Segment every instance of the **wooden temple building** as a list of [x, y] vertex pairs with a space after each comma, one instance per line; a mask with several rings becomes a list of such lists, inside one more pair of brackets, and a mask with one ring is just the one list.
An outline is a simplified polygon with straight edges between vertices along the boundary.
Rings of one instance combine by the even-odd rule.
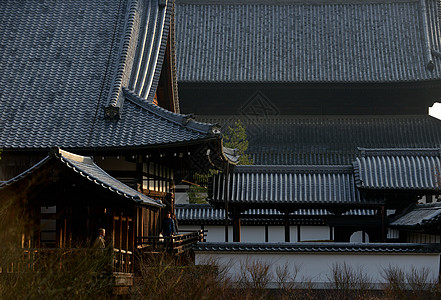
[[[0, 84], [5, 92], [1, 94], [0, 115], [0, 146], [3, 150], [0, 165], [0, 181], [6, 181], [29, 169], [45, 157], [51, 147], [58, 147], [76, 154], [94, 157], [95, 163], [112, 176], [146, 195], [161, 201], [173, 210], [173, 186], [190, 172], [222, 167], [235, 157], [233, 152], [227, 153], [222, 146], [222, 139], [218, 126], [197, 122], [189, 115], [181, 115], [177, 96], [175, 71], [173, 3], [165, 1], [128, 1], [115, 3], [91, 1], [85, 1], [80, 5], [76, 2], [54, 5], [37, 2], [24, 6], [13, 3], [1, 6], [0, 17], [6, 25], [0, 34], [4, 51], [0, 62], [3, 67], [0, 76]], [[49, 19], [52, 26], [46, 26]]]
[[210, 169], [223, 169], [237, 159], [233, 150], [224, 148], [219, 127], [206, 123], [196, 122], [192, 115], [181, 115], [177, 90], [174, 39], [174, 1], [157, 0], [90, 1], [86, 0], [51, 3], [43, 1], [7, 2], [0, 4], [0, 47], [2, 54], [0, 58], [0, 133], [0, 184], [1, 202], [11, 199], [27, 207], [33, 226], [24, 236], [22, 246], [26, 248], [87, 246], [96, 236], [100, 227], [107, 229], [107, 241], [121, 258], [115, 271], [133, 273], [133, 252], [141, 246], [140, 237], [159, 236], [161, 220], [165, 212], [174, 210], [174, 186], [183, 179], [189, 179], [194, 172], [202, 173]]
[[64, 248], [71, 249], [87, 247], [92, 247], [97, 236], [99, 228], [104, 228], [115, 255], [114, 263], [116, 272], [134, 273], [135, 253], [138, 249], [137, 237], [155, 235], [161, 225], [160, 211], [165, 205], [159, 200], [153, 200], [142, 193], [132, 189], [112, 177], [95, 164], [91, 158], [77, 155], [59, 149], [55, 147], [48, 156], [34, 166], [18, 176], [0, 185], [0, 194], [3, 201], [12, 200], [15, 206], [23, 207], [29, 224], [27, 232], [23, 233], [22, 246], [27, 249], [50, 248]]
[[[227, 209], [228, 213], [225, 222], [234, 227], [225, 241], [252, 241], [244, 236], [252, 220], [262, 220], [254, 225], [261, 235], [253, 242], [288, 242], [305, 241], [298, 230], [304, 226], [325, 226], [322, 234], [310, 239], [349, 242], [353, 234], [362, 231], [362, 241], [407, 241], [406, 234], [399, 234], [400, 223], [392, 223], [419, 202], [431, 202], [438, 198], [439, 150], [441, 146], [441, 121], [428, 115], [428, 107], [439, 100], [441, 84], [441, 40], [439, 0], [324, 1], [320, 0], [296, 1], [259, 1], [176, 0], [176, 52], [181, 111], [195, 113], [200, 120], [219, 124], [224, 132], [239, 119], [247, 131], [249, 146], [247, 151], [255, 166], [238, 166], [230, 173], [227, 185], [221, 175], [214, 179], [208, 199], [212, 207], [205, 207], [207, 217], [211, 210]], [[277, 240], [271, 238], [271, 218], [279, 219]], [[372, 185], [365, 185], [364, 172], [368, 172]], [[351, 210], [356, 210], [359, 217], [347, 216]], [[197, 221], [188, 219], [189, 226], [197, 226]], [[310, 221], [312, 214], [314, 221], [299, 223], [299, 218]], [[198, 209], [181, 207], [183, 212]], [[199, 223], [208, 227], [209, 219]], [[365, 217], [365, 211], [375, 212]], [[420, 233], [429, 228], [422, 226]]]

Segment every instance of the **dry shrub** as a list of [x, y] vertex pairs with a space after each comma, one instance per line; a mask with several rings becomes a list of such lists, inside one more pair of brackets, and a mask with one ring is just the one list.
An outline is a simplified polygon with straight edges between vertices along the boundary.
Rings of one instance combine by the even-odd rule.
[[11, 199], [1, 199], [0, 210], [0, 299], [88, 299], [92, 298], [103, 299], [107, 298], [111, 295], [112, 279], [110, 268], [111, 257], [109, 251], [100, 251], [89, 249], [27, 249], [22, 247], [23, 234], [28, 233], [31, 224], [23, 207]]
[[158, 254], [145, 257], [140, 261], [140, 273], [134, 287], [131, 292], [131, 298], [156, 299], [171, 299], [175, 298], [184, 299], [235, 299], [229, 282], [226, 277], [222, 277], [217, 266], [213, 264], [199, 265], [189, 265], [183, 266], [172, 256], [164, 254]]
[[348, 265], [345, 262], [341, 264], [337, 263], [333, 264], [331, 269], [332, 273], [331, 277], [329, 279], [333, 286], [333, 297], [337, 297], [340, 299], [365, 299], [371, 297], [372, 284], [371, 286], [372, 279], [366, 274], [361, 266], [354, 269], [352, 266]]
[[384, 288], [385, 294], [388, 299], [436, 299], [440, 299], [440, 285], [432, 280], [430, 278], [430, 270], [424, 267], [420, 268], [412, 267], [409, 272], [405, 272], [400, 268], [396, 266], [390, 266], [382, 270], [382, 275], [386, 282], [385, 289]]
[[243, 289], [247, 294], [251, 294], [251, 298], [262, 298], [267, 297], [268, 289], [267, 290], [268, 285], [272, 280], [272, 275], [270, 271], [270, 267], [268, 263], [262, 261], [256, 260], [247, 260], [240, 264], [240, 276], [236, 279], [237, 281], [238, 288]]
[[277, 281], [278, 289], [284, 292], [289, 292], [297, 288], [299, 288], [299, 286], [296, 282], [300, 270], [300, 266], [296, 265], [294, 265], [292, 270], [291, 271], [287, 264], [282, 267], [283, 266], [277, 266], [275, 272], [277, 277]]

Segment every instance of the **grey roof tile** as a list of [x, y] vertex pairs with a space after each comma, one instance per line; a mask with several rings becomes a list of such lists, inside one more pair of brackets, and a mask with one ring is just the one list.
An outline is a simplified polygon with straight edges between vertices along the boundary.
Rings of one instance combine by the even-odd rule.
[[395, 82], [435, 80], [441, 79], [441, 59], [431, 54], [433, 50], [441, 51], [438, 9], [438, 0], [382, 1], [303, 1], [177, 1], [176, 14], [176, 33], [178, 74], [180, 82], [288, 82], [292, 83], [321, 82]]
[[226, 132], [226, 128], [233, 125], [236, 120], [240, 120], [246, 129], [249, 142], [248, 153], [255, 164], [262, 165], [345, 165], [352, 164], [358, 153], [358, 147], [373, 148], [436, 148], [441, 147], [441, 120], [428, 116], [300, 116], [295, 115], [289, 116], [280, 115], [276, 116], [258, 116], [246, 115], [238, 116], [205, 115], [196, 117], [206, 122], [222, 124], [222, 131]]
[[390, 227], [395, 228], [411, 228], [415, 229], [420, 227], [424, 227], [439, 223], [441, 219], [441, 203], [433, 203], [429, 204], [419, 204], [414, 207], [398, 217], [390, 223]]
[[439, 187], [441, 164], [441, 148], [429, 149], [368, 149], [360, 148], [360, 154], [354, 162], [355, 179], [357, 187], [364, 189], [417, 190], [438, 191]]
[[195, 251], [200, 252], [254, 252], [280, 252], [297, 253], [324, 252], [333, 253], [338, 252], [377, 253], [441, 253], [441, 246], [433, 244], [417, 244], [407, 243], [403, 244], [399, 243], [343, 243], [233, 243], [211, 242], [209, 243], [198, 243], [195, 248]]
[[[170, 28], [172, 3], [168, 1], [165, 6], [156, 0], [84, 0], [78, 1], [68, 0], [54, 3], [32, 0], [25, 4], [15, 1], [5, 1], [0, 6], [0, 22], [4, 25], [0, 31], [0, 109], [0, 149], [45, 149], [56, 146], [71, 149], [79, 148], [104, 147], [145, 146], [200, 140], [213, 136], [212, 126], [191, 121], [178, 123], [186, 117], [167, 113], [151, 103], [158, 84], [165, 53], [165, 47]], [[104, 107], [112, 108], [109, 113]], [[110, 118], [115, 112], [115, 119]]]
[[[216, 208], [208, 204], [178, 204], [175, 206], [176, 214], [179, 224], [195, 224], [199, 225], [206, 224], [224, 224], [225, 220], [225, 210], [220, 208]], [[243, 212], [245, 216], [241, 218], [243, 224], [253, 224], [274, 223], [278, 222], [283, 224], [284, 220], [284, 215], [275, 209], [249, 209]], [[325, 209], [299, 209], [290, 214], [292, 224], [323, 224], [323, 217], [335, 215]], [[376, 210], [372, 209], [351, 209], [343, 215], [370, 216], [376, 215]], [[250, 217], [251, 214], [255, 216]]]
[[[253, 165], [249, 166], [236, 166], [229, 178], [229, 202], [238, 204], [269, 205], [288, 205], [292, 206], [299, 205], [303, 206], [324, 205], [330, 207], [337, 205], [377, 205], [383, 203], [384, 199], [378, 198], [367, 198], [355, 187], [354, 175], [352, 166], [284, 166]], [[213, 203], [224, 203], [223, 174], [213, 176], [208, 196], [208, 200]]]

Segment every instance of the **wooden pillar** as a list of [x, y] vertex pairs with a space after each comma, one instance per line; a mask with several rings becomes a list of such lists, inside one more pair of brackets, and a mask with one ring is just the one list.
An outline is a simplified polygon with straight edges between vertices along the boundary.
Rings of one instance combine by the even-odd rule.
[[233, 242], [240, 242], [241, 240], [241, 222], [240, 213], [238, 213], [235, 211], [234, 210], [233, 217]]
[[[129, 253], [130, 249], [130, 233], [129, 229], [130, 225], [130, 215], [127, 209], [126, 212], [126, 226], [125, 230], [126, 230], [125, 248], [126, 252], [125, 259], [125, 272], [129, 272], [129, 265], [130, 257]], [[133, 222], [133, 219], [132, 220]]]
[[136, 188], [139, 192], [143, 192], [143, 156], [141, 155], [136, 155], [136, 174], [137, 188]]
[[285, 212], [284, 224], [285, 228], [285, 242], [290, 242], [290, 229], [289, 216], [289, 212]]
[[381, 208], [382, 224], [381, 239], [383, 243], [385, 242], [387, 233], [386, 230], [386, 223], [385, 225], [386, 219], [386, 213], [385, 208], [383, 205]]
[[301, 225], [297, 225], [297, 242], [300, 242], [301, 240]]
[[122, 215], [123, 217], [122, 211], [120, 211], [119, 216], [119, 253], [119, 271], [122, 272], [123, 272], [122, 266], [124, 265], [122, 263], [123, 259], [123, 255], [121, 249], [122, 251], [123, 245], [123, 238], [122, 231], [123, 233], [123, 228]]
[[227, 162], [225, 167], [224, 174], [224, 182], [223, 193], [225, 205], [225, 242], [228, 242], [229, 240], [228, 233], [229, 235], [229, 228], [228, 230], [229, 224], [228, 215], [229, 209], [228, 204], [229, 206], [229, 193], [228, 189], [229, 185], [229, 163]]
[[131, 232], [132, 246], [132, 255], [130, 256], [130, 260], [131, 264], [129, 266], [129, 272], [133, 273], [134, 271], [134, 267], [135, 259], [134, 261], [135, 253], [135, 252], [137, 248], [137, 239], [136, 241], [137, 235], [137, 229], [136, 224], [138, 224], [138, 215], [137, 215], [140, 210], [142, 214], [142, 209], [140, 208], [135, 208], [131, 211], [133, 212], [132, 225], [130, 228]]
[[265, 242], [269, 242], [269, 226], [267, 225], [265, 225]]

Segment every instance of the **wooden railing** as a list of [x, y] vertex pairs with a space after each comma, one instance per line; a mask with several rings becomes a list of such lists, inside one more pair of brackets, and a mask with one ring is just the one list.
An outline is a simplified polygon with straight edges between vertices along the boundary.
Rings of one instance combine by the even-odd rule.
[[137, 249], [145, 253], [165, 252], [170, 253], [176, 255], [180, 255], [187, 252], [192, 249], [193, 245], [204, 240], [204, 230], [199, 230], [195, 231], [186, 231], [182, 233], [168, 237], [156, 236], [138, 237], [137, 244]]
[[128, 250], [113, 248], [113, 261], [114, 271], [116, 272], [129, 273], [133, 273], [134, 267], [134, 259], [133, 252]]
[[[110, 248], [101, 249], [85, 248], [21, 248], [23, 252], [13, 257], [9, 260], [4, 259], [0, 260], [0, 273], [11, 273], [28, 270], [34, 270], [46, 264], [50, 261], [53, 266], [54, 262], [61, 270], [65, 264], [66, 260], [82, 253], [86, 257], [101, 255], [98, 257], [107, 257], [108, 261], [109, 271], [111, 268], [113, 272], [130, 273], [134, 272], [135, 257], [133, 252], [124, 249]], [[154, 236], [142, 237], [138, 237], [136, 250], [143, 254], [164, 252], [172, 254], [177, 256], [189, 252], [196, 243], [204, 241], [204, 230], [188, 231], [169, 237]]]

